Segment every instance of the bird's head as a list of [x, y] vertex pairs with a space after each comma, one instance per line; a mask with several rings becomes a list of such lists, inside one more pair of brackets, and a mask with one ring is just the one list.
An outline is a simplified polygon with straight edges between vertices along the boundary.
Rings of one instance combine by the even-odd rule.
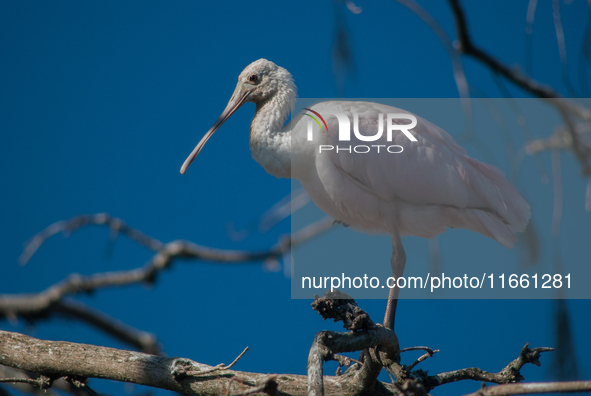
[[293, 88], [293, 80], [291, 74], [285, 69], [266, 59], [259, 59], [246, 67], [238, 77], [238, 83], [234, 95], [239, 89], [249, 97], [246, 101], [257, 103], [264, 102], [275, 96], [278, 93], [284, 90]]
[[206, 133], [183, 164], [180, 171], [183, 175], [189, 166], [197, 156], [209, 139], [222, 124], [237, 110], [246, 102], [253, 102], [258, 105], [271, 99], [281, 92], [293, 92], [295, 96], [295, 86], [291, 74], [285, 69], [266, 59], [259, 59], [246, 67], [241, 73], [238, 78], [238, 82], [230, 100], [221, 115], [210, 130]]

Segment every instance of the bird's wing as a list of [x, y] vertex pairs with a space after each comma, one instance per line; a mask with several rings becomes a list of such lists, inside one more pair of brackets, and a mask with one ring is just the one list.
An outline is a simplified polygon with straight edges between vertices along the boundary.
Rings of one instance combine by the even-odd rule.
[[[347, 150], [338, 150], [324, 151], [317, 156], [317, 162], [327, 160], [319, 157], [326, 154], [334, 166], [341, 169], [355, 182], [363, 186], [370, 192], [383, 200], [390, 200], [395, 197], [414, 204], [446, 205], [464, 209], [469, 208], [479, 209], [495, 213], [506, 223], [514, 222], [525, 225], [529, 216], [529, 207], [518, 192], [504, 177], [502, 171], [491, 165], [485, 164], [468, 156], [465, 150], [444, 130], [416, 115], [418, 123], [411, 131], [418, 141], [413, 142], [401, 132], [393, 131], [392, 141], [386, 141], [386, 121], [381, 139], [374, 142], [367, 142], [356, 139], [353, 132], [353, 112], [359, 115], [359, 132], [363, 135], [374, 135], [378, 129], [378, 113], [411, 113], [385, 105], [367, 102], [326, 102], [315, 105], [314, 110], [327, 113], [339, 111], [348, 115], [351, 123], [351, 142], [342, 142], [338, 140], [338, 123], [335, 117], [326, 118], [328, 133], [326, 137], [332, 144], [342, 147], [361, 145], [370, 146], [371, 150], [367, 154], [351, 153]], [[403, 152], [395, 154], [386, 152], [385, 148], [394, 145], [402, 146]], [[379, 153], [374, 145], [383, 145]], [[408, 120], [401, 120], [400, 124], [408, 123]]]

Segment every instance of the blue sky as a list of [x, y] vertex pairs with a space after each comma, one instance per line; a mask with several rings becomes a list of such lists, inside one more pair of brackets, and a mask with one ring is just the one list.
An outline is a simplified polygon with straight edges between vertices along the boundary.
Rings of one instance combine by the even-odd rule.
[[[46, 243], [25, 268], [16, 263], [24, 242], [49, 224], [84, 213], [108, 212], [163, 242], [184, 238], [206, 246], [233, 249], [259, 249], [269, 247], [291, 228], [286, 220], [268, 233], [237, 242], [228, 237], [227, 224], [245, 227], [290, 192], [290, 182], [267, 175], [248, 153], [248, 128], [255, 107], [249, 104], [235, 114], [211, 140], [185, 177], [177, 171], [189, 152], [218, 117], [234, 89], [238, 73], [251, 62], [264, 56], [292, 72], [301, 97], [331, 98], [338, 95], [330, 57], [335, 25], [332, 2], [195, 2], [191, 1], [13, 2], [0, 2], [0, 125], [1, 131], [0, 162], [3, 178], [0, 226], [0, 293], [39, 292], [72, 272], [87, 274], [140, 267], [151, 253], [120, 237], [109, 260], [103, 257], [109, 231], [98, 228], [83, 229], [67, 238], [59, 236]], [[207, 364], [230, 362], [248, 345], [252, 350], [236, 365], [237, 370], [305, 374], [308, 350], [316, 331], [341, 327], [321, 320], [306, 300], [290, 300], [290, 281], [280, 272], [266, 272], [260, 263], [223, 265], [180, 261], [159, 277], [154, 287], [132, 286], [101, 291], [79, 299], [140, 329], [156, 333], [169, 355], [188, 357]], [[427, 345], [443, 351], [421, 367], [433, 373], [471, 366], [497, 372], [516, 356], [526, 341], [533, 346], [555, 346], [553, 304], [552, 300], [468, 301], [401, 301], [397, 318], [397, 333], [403, 346]], [[394, 1], [364, 1], [359, 16], [346, 12], [355, 60], [355, 74], [346, 78], [344, 96], [351, 98], [457, 98], [450, 62], [435, 35], [414, 15]], [[508, 64], [524, 64], [526, 2], [503, 1], [491, 3], [464, 1], [474, 41]], [[589, 266], [590, 213], [584, 211], [585, 183], [571, 154], [562, 154], [564, 196], [561, 248], [563, 262]], [[550, 2], [540, 2], [534, 27], [532, 76], [568, 95], [562, 81]], [[552, 263], [552, 183], [543, 184], [534, 160], [526, 156], [520, 174], [520, 185], [531, 202], [540, 240], [541, 265]], [[31, 326], [0, 323], [2, 329], [25, 332], [38, 338], [127, 347], [77, 323], [54, 319]], [[452, 231], [440, 238], [443, 270], [475, 261], [503, 247], [467, 232]], [[583, 0], [561, 5], [571, 75], [578, 88], [577, 59], [589, 9]], [[590, 300], [568, 301], [582, 377], [588, 379], [591, 367], [583, 358], [589, 352]], [[470, 59], [463, 59], [469, 82], [492, 98], [502, 96], [489, 71]], [[447, 2], [421, 1], [452, 37], [455, 30]], [[428, 261], [427, 241], [409, 237], [405, 243], [409, 260]], [[542, 368], [528, 367], [522, 371], [528, 381], [551, 379], [547, 355]], [[360, 305], [380, 322], [386, 301], [364, 300]], [[101, 393], [123, 394], [123, 386], [93, 379], [92, 386]], [[436, 394], [454, 394], [476, 390], [479, 384], [443, 386]], [[494, 154], [503, 170], [509, 171], [502, 145], [497, 144]], [[472, 144], [463, 144], [471, 155], [485, 161], [485, 155]], [[518, 249], [502, 254], [505, 261], [518, 262]], [[535, 136], [548, 136], [553, 129], [542, 126], [532, 131]], [[546, 170], [551, 176], [550, 154], [540, 155]], [[508, 89], [517, 97], [528, 96], [507, 82]], [[515, 136], [516, 144], [522, 144], [523, 136]]]

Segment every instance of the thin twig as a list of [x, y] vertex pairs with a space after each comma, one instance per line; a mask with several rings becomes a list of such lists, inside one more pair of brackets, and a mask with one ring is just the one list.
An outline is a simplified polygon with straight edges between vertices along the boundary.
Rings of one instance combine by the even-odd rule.
[[533, 27], [538, 0], [529, 0], [529, 3], [526, 18], [526, 31], [525, 54], [525, 66], [526, 72], [531, 76], [533, 72], [533, 64], [532, 60], [533, 56]]
[[[51, 391], [56, 389], [75, 396], [86, 396], [90, 393], [89, 389], [76, 387], [70, 379], [66, 376], [53, 381], [51, 389], [41, 389], [36, 386], [31, 386], [17, 383], [13, 385], [19, 392], [24, 393], [41, 396], [52, 396], [57, 393]], [[37, 379], [38, 375], [35, 373], [6, 366], [0, 365], [0, 377], [9, 378], [15, 377], [20, 378]], [[0, 395], [5, 396], [1, 392]]]
[[511, 384], [500, 385], [498, 386], [484, 387], [477, 391], [465, 396], [504, 396], [530, 394], [557, 393], [568, 393], [591, 392], [591, 381], [567, 381], [563, 382], [535, 383]]
[[323, 366], [326, 361], [337, 360], [336, 353], [361, 351], [381, 345], [384, 350], [384, 356], [376, 371], [367, 369], [377, 363], [377, 359], [366, 357], [362, 369], [356, 372], [354, 380], [361, 389], [371, 389], [380, 371], [381, 367], [386, 365], [387, 356], [397, 357], [399, 352], [398, 341], [395, 332], [380, 325], [376, 325], [373, 329], [354, 332], [342, 333], [330, 331], [324, 331], [317, 333], [309, 352], [307, 369], [308, 375], [308, 381], [307, 396], [319, 396], [324, 394], [324, 383]]
[[[449, 0], [455, 18], [459, 41], [460, 51], [465, 54], [473, 57], [499, 73], [520, 87], [538, 97], [543, 98], [559, 98], [564, 99], [564, 97], [551, 87], [543, 84], [522, 73], [518, 70], [512, 68], [498, 60], [480, 48], [474, 45], [469, 34], [464, 12], [458, 0]], [[583, 119], [591, 120], [591, 112], [588, 110], [568, 101], [560, 100], [560, 105], [564, 106]]]
[[75, 387], [76, 388], [80, 389], [84, 389], [89, 393], [92, 395], [97, 395], [97, 394], [93, 389], [88, 386], [86, 378], [79, 378], [75, 376], [66, 376], [62, 379]]
[[[563, 197], [562, 176], [560, 158], [560, 152], [557, 150], [552, 150], [552, 166], [553, 184], [554, 200], [552, 220], [552, 236], [557, 249], [559, 247], [560, 227], [562, 218], [563, 204]], [[554, 253], [559, 255], [559, 251]]]
[[231, 369], [244, 355], [249, 349], [247, 346], [236, 358], [234, 361], [227, 366], [223, 362], [217, 365], [206, 370], [194, 370], [178, 369], [175, 371], [175, 375], [180, 377], [191, 376], [201, 376], [213, 372], [227, 370]]
[[[533, 137], [526, 118], [518, 104], [509, 91], [498, 73], [493, 73], [493, 80], [504, 97], [507, 103], [515, 115], [517, 123], [522, 131], [527, 144], [533, 140]], [[549, 178], [543, 162], [541, 156], [536, 153], [533, 153], [534, 157], [542, 182], [546, 184]]]
[[68, 220], [63, 220], [52, 224], [37, 234], [26, 243], [23, 252], [19, 258], [19, 263], [24, 266], [44, 242], [51, 237], [59, 233], [63, 233], [67, 236], [83, 227], [91, 225], [108, 226], [112, 232], [117, 234], [122, 233], [142, 246], [154, 251], [158, 251], [162, 249], [164, 244], [134, 228], [130, 227], [121, 219], [114, 217], [107, 213], [101, 213], [97, 214], [80, 215]]
[[421, 380], [429, 392], [434, 388], [448, 383], [465, 380], [470, 380], [500, 384], [512, 383], [521, 381], [523, 378], [520, 373], [521, 368], [525, 365], [529, 363], [539, 366], [541, 365], [539, 358], [541, 353], [553, 351], [554, 348], [541, 347], [530, 349], [527, 343], [522, 349], [518, 358], [515, 359], [498, 373], [490, 373], [476, 367], [468, 368], [441, 373], [433, 376], [427, 376]]
[[29, 378], [21, 378], [17, 377], [11, 378], [1, 378], [0, 383], [23, 383], [35, 386], [41, 389], [46, 389], [50, 388], [53, 381], [52, 379], [46, 376], [42, 375], [35, 379]]
[[61, 313], [82, 321], [105, 332], [117, 339], [134, 347], [143, 352], [158, 355], [163, 355], [161, 347], [154, 334], [139, 330], [92, 307], [79, 301], [71, 299], [63, 299], [48, 307], [48, 313], [54, 312]]
[[566, 124], [572, 140], [572, 148], [573, 152], [579, 161], [581, 166], [581, 171], [583, 175], [587, 175], [591, 173], [591, 167], [589, 166], [588, 159], [589, 152], [588, 148], [580, 144], [579, 139], [572, 125], [571, 115], [575, 115], [584, 120], [591, 120], [591, 110], [582, 107], [575, 103], [566, 99], [551, 87], [542, 84], [516, 69], [511, 68], [472, 43], [463, 9], [460, 4], [459, 0], [449, 0], [455, 19], [457, 32], [459, 40], [460, 51], [465, 54], [471, 56], [484, 64], [492, 70], [502, 75], [523, 89], [540, 98], [547, 99], [553, 99], [548, 102], [556, 107]]
[[433, 354], [439, 351], [440, 350], [434, 350], [428, 347], [422, 346], [416, 346], [414, 347], [408, 347], [401, 349], [400, 353], [405, 352], [412, 351], [423, 350], [427, 352], [428, 353]]
[[433, 16], [426, 11], [420, 4], [413, 0], [395, 0], [412, 12], [424, 22], [436, 35], [443, 46], [452, 64], [453, 75], [457, 87], [466, 121], [466, 128], [465, 137], [472, 137], [472, 105], [470, 99], [470, 91], [466, 76], [461, 59], [460, 53], [446, 32]]
[[459, 52], [446, 32], [433, 16], [426, 11], [420, 4], [413, 0], [395, 0], [415, 14], [418, 17], [434, 32], [443, 46], [452, 63], [452, 66], [455, 80], [459, 95], [462, 98], [470, 98], [469, 88]]
[[[193, 370], [198, 368], [204, 371], [213, 367], [189, 359], [176, 357], [170, 358], [106, 347], [61, 341], [48, 341], [36, 339], [22, 334], [0, 330], [0, 353], [2, 364], [49, 376], [74, 376], [78, 378], [98, 378], [131, 383], [169, 390], [185, 394], [196, 394], [206, 396], [219, 396], [231, 391], [236, 394], [240, 395], [239, 389], [233, 389], [228, 386], [232, 378], [241, 378], [241, 392], [247, 392], [255, 387], [258, 392], [267, 392], [271, 395], [305, 395], [307, 379], [304, 375], [282, 374], [275, 378], [279, 388], [274, 391], [269, 375], [258, 373], [226, 370], [199, 377], [186, 377], [175, 375], [175, 372], [182, 372], [184, 367]], [[341, 395], [350, 383], [350, 376], [326, 376], [325, 380], [326, 394]], [[375, 384], [384, 391], [378, 395], [385, 396], [394, 394], [394, 388], [392, 384], [379, 382]], [[267, 389], [261, 386], [265, 383], [269, 384]]]
[[411, 370], [417, 365], [428, 358], [433, 356], [434, 354], [439, 352], [440, 350], [438, 349], [434, 350], [430, 350], [430, 348], [425, 354], [421, 356], [412, 363], [411, 364], [407, 366], [407, 368], [409, 371]]
[[591, 5], [588, 1], [589, 9], [584, 35], [581, 44], [578, 65], [579, 82], [582, 90], [582, 97], [589, 97], [589, 90], [587, 76], [587, 68], [588, 64], [591, 64], [590, 52], [589, 49], [591, 45]]
[[362, 364], [362, 362], [353, 358], [338, 354], [333, 354], [334, 360], [338, 362], [341, 366], [348, 366], [352, 364], [353, 362], [355, 363]]
[[569, 93], [573, 97], [577, 97], [574, 87], [570, 80], [568, 70], [568, 62], [564, 32], [562, 24], [560, 6], [560, 0], [553, 0], [553, 18], [554, 22], [557, 41], [561, 63], [562, 71], [562, 78], [565, 85]]
[[[554, 128], [554, 132], [550, 136], [546, 138], [533, 140], [527, 143], [526, 144], [525, 149], [527, 154], [536, 154], [543, 151], [556, 150], [570, 150], [572, 145], [571, 139], [566, 127], [562, 125]], [[581, 141], [589, 147], [591, 143], [591, 123], [578, 123], [575, 127], [577, 133], [582, 137]]]

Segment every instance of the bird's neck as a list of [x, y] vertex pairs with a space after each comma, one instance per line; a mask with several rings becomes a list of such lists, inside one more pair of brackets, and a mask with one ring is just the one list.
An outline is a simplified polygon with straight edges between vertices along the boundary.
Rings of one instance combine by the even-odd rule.
[[280, 178], [291, 178], [291, 131], [283, 125], [291, 113], [297, 94], [295, 90], [295, 86], [291, 87], [288, 86], [277, 93], [267, 100], [256, 104], [256, 112], [250, 128], [250, 145], [252, 156], [268, 173]]

